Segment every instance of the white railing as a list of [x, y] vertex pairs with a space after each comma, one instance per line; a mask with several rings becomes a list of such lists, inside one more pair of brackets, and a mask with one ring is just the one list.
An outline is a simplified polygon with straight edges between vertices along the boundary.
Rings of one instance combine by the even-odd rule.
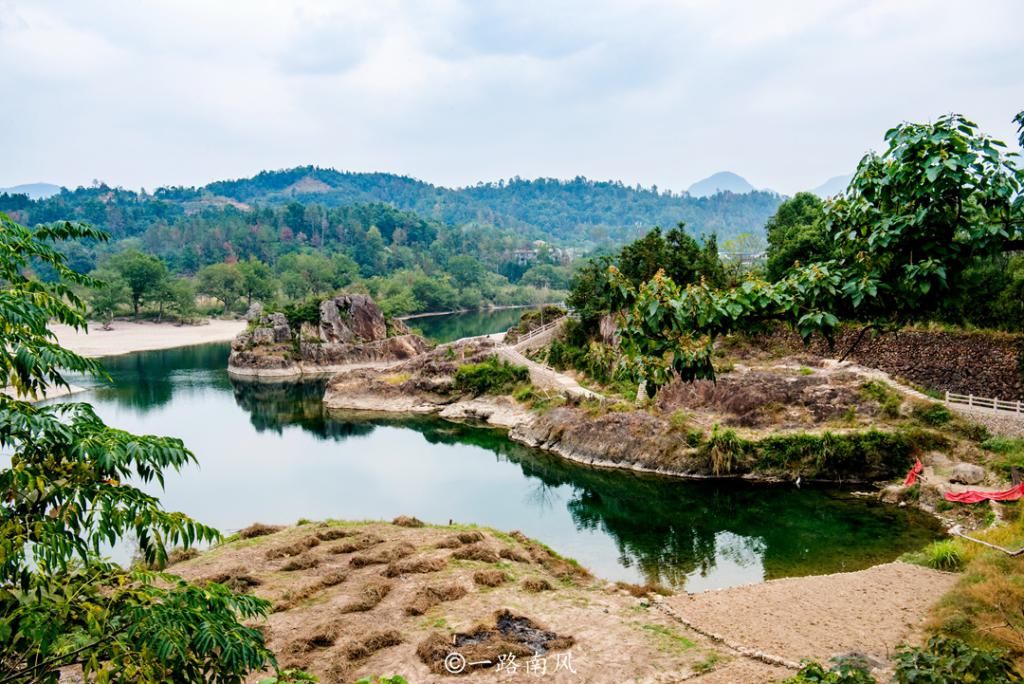
[[546, 332], [559, 325], [567, 318], [563, 316], [542, 326], [534, 329], [523, 335], [516, 338], [515, 344], [517, 345], [525, 342]]
[[1024, 402], [1017, 400], [1009, 401], [996, 398], [982, 397], [975, 396], [972, 394], [959, 394], [946, 391], [945, 396], [945, 402], [947, 405], [952, 404], [964, 405], [971, 407], [1002, 411], [1012, 412], [1018, 414], [1024, 414]]

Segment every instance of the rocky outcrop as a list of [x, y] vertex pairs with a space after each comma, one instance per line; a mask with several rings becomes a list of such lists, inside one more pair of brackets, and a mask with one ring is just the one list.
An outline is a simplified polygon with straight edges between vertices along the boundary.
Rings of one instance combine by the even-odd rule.
[[261, 306], [254, 304], [246, 315], [251, 327], [233, 339], [228, 371], [234, 375], [282, 379], [312, 375], [327, 375], [356, 364], [380, 364], [409, 359], [427, 351], [430, 347], [423, 338], [412, 334], [401, 321], [387, 319], [370, 296], [359, 294], [343, 294], [320, 302], [315, 321], [304, 320], [295, 329], [283, 313], [264, 313]]
[[454, 377], [460, 365], [480, 362], [495, 354], [495, 342], [485, 339], [478, 339], [463, 344], [449, 345], [386, 368], [354, 368], [337, 373], [328, 383], [324, 396], [324, 406], [331, 410], [424, 414], [435, 414], [448, 420], [489, 424], [494, 427], [511, 428], [532, 421], [533, 415], [508, 396], [470, 396], [456, 389]]
[[552, 452], [571, 461], [595, 466], [629, 469], [688, 477], [708, 477], [712, 475], [708, 460], [698, 455], [697, 450], [689, 446], [682, 435], [671, 430], [667, 420], [641, 411], [606, 414], [594, 417], [578, 409], [558, 408], [510, 431], [509, 437], [518, 443]]

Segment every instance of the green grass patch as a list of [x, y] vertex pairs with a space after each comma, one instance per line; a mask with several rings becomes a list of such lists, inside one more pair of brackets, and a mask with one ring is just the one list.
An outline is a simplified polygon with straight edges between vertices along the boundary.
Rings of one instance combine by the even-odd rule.
[[902, 403], [901, 396], [887, 384], [881, 381], [871, 380], [863, 384], [860, 389], [861, 396], [867, 399], [873, 400], [878, 403], [881, 414], [886, 417], [891, 418], [897, 418], [900, 414], [900, 407]]
[[500, 360], [494, 355], [479, 363], [473, 364], [465, 364], [457, 369], [455, 375], [455, 386], [457, 390], [475, 395], [490, 394], [507, 394], [512, 392], [519, 386], [529, 381], [529, 370], [522, 366], [514, 365], [505, 360]]
[[694, 648], [695, 644], [693, 641], [665, 626], [656, 624], [642, 624], [641, 629], [655, 636], [664, 650], [684, 651]]
[[709, 438], [699, 446], [699, 453], [707, 459], [710, 471], [718, 476], [748, 472], [783, 474], [799, 474], [804, 478], [868, 480], [884, 480], [904, 474], [912, 462], [914, 454], [948, 446], [948, 439], [933, 431], [920, 429], [889, 431], [872, 430], [847, 433], [802, 433], [775, 435], [759, 440], [746, 440], [731, 430], [716, 427]]

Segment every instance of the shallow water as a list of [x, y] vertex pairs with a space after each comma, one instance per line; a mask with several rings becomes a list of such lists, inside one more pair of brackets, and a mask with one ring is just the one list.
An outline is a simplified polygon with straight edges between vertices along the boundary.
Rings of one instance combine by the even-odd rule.
[[694, 591], [738, 585], [772, 578], [860, 569], [923, 546], [940, 534], [934, 521], [920, 512], [877, 504], [838, 490], [728, 482], [694, 482], [577, 466], [509, 442], [501, 432], [465, 427], [431, 419], [368, 421], [357, 416], [328, 415], [321, 409], [322, 383], [278, 385], [232, 382], [225, 373], [228, 345], [220, 344], [115, 357], [105, 362], [114, 384], [69, 399], [90, 401], [109, 424], [136, 432], [180, 436], [198, 457], [199, 465], [169, 476], [161, 498], [168, 509], [181, 510], [228, 533], [256, 521], [290, 524], [301, 518], [390, 519], [399, 514], [413, 515], [431, 523], [470, 522], [506, 530], [518, 529], [582, 563], [602, 577], [638, 582], [657, 581]]

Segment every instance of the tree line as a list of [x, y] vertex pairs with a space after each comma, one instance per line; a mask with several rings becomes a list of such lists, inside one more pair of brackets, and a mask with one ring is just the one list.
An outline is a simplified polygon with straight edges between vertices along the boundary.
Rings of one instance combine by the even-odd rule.
[[[904, 123], [885, 133], [886, 151], [865, 155], [845, 192], [824, 202], [804, 192], [782, 204], [766, 225], [769, 247], [765, 265], [729, 278], [709, 255], [680, 240], [680, 233], [654, 234], [579, 270], [567, 301], [581, 312], [580, 326], [570, 327], [571, 345], [555, 349], [566, 361], [644, 383], [651, 394], [672, 379], [714, 378], [713, 345], [717, 337], [780, 322], [790, 325], [805, 339], [817, 333], [830, 339], [841, 321], [861, 325], [861, 334], [892, 331], [912, 323], [936, 321], [1017, 330], [1024, 328], [1024, 192], [1024, 172], [1004, 144], [978, 131], [977, 125], [961, 115], [949, 115], [929, 123]], [[595, 340], [598, 322], [604, 314], [618, 314], [620, 350], [612, 356]], [[1024, 147], [1024, 112], [1017, 117]]]

